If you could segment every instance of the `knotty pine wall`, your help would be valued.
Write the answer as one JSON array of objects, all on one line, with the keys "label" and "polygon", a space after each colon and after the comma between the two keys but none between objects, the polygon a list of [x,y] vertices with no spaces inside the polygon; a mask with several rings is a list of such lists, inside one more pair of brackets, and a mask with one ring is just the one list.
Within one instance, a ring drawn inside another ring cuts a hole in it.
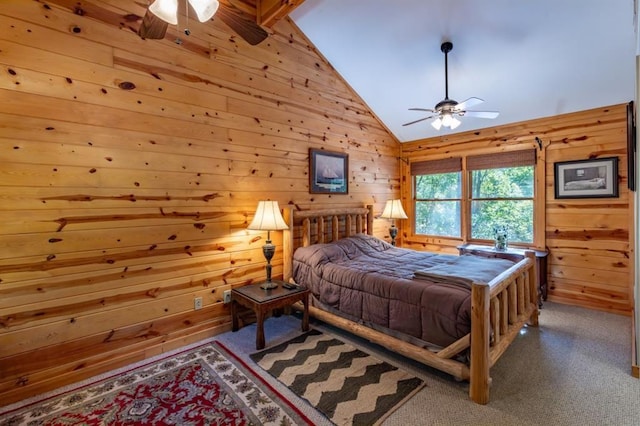
[{"label": "knotty pine wall", "polygon": [[[402,158],[408,161],[430,158],[439,158],[520,149],[524,146],[536,148],[535,136],[543,142],[542,150],[538,150],[538,160],[545,162],[545,189],[544,224],[539,224],[543,233],[541,237],[549,253],[547,274],[549,293],[548,300],[629,315],[633,307],[634,275],[634,227],[633,195],[627,188],[627,126],[626,103],[580,112],[423,140],[402,144]],[[618,157],[619,198],[566,199],[554,199],[554,162],[609,157]],[[456,246],[463,241],[424,238],[408,235],[406,224],[402,233],[405,247],[416,249],[457,253]],[[406,206],[411,203],[411,182],[408,166],[403,165],[402,197]]]},{"label": "knotty pine wall", "polygon": [[[399,196],[399,144],[289,20],[278,23],[272,35],[258,46],[250,46],[217,20],[203,25],[191,19],[189,38],[171,28],[166,40],[142,40],[134,33],[140,23],[123,17],[130,14],[143,15],[145,10],[134,0],[85,1],[67,0],[42,1],[18,0],[1,2],[0,17],[0,402],[9,403],[230,329],[229,307],[222,303],[223,290],[264,279],[263,232],[245,230],[260,199],[271,199],[303,209],[373,204],[378,215],[388,198]],[[308,148],[322,148],[349,154],[349,195],[313,195],[308,193]],[[271,233],[278,250],[274,260],[274,278],[282,274],[282,234]],[[387,237],[388,221],[375,220],[375,234]],[[194,297],[204,298],[204,309],[194,311]],[[181,45],[171,42],[176,36],[184,39]]]}]

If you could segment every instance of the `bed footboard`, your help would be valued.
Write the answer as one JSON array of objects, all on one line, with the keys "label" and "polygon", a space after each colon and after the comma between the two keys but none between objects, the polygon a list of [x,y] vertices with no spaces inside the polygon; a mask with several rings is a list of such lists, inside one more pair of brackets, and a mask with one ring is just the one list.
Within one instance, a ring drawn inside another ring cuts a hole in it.
[{"label": "bed footboard", "polygon": [[471,349],[470,364],[470,383],[469,396],[475,403],[484,404],[489,403],[490,369],[505,351],[518,334],[521,328],[527,323],[532,326],[538,326],[538,301],[535,272],[535,252],[527,251],[523,260],[493,280],[489,283],[473,283],[472,288]]}]

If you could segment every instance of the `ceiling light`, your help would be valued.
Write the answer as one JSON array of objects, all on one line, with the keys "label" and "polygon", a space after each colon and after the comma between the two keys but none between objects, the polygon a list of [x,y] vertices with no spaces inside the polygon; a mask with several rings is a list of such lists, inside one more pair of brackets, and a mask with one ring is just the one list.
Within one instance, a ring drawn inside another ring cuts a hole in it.
[{"label": "ceiling light", "polygon": [[157,0],[149,6],[149,11],[151,12],[159,18],[168,23],[173,25],[177,25],[177,14],[178,4],[177,0]]},{"label": "ceiling light", "polygon": [[445,127],[450,127],[452,122],[452,118],[451,113],[447,112],[445,112],[441,114],[442,124]]},{"label": "ceiling light", "polygon": [[433,114],[404,124],[402,126],[407,126],[427,120],[431,118],[436,117],[431,124],[436,130],[440,130],[443,126],[446,128],[455,129],[462,123],[455,116],[466,116],[482,118],[495,118],[500,114],[495,111],[478,111],[468,110],[467,108],[474,106],[485,101],[478,98],[472,97],[460,103],[448,97],[448,54],[452,49],[454,45],[450,42],[444,42],[441,46],[441,50],[445,55],[445,98],[437,104],[433,109],[425,108],[409,108],[409,110],[419,111],[423,111]]},{"label": "ceiling light", "polygon": [[193,8],[200,22],[205,22],[212,18],[216,12],[219,6],[219,0],[189,0],[189,2]]},{"label": "ceiling light", "polygon": [[456,129],[462,122],[455,117],[449,112],[442,112],[441,115],[436,118],[431,124],[436,130],[440,130],[444,126],[445,128]]},{"label": "ceiling light", "polygon": [[[159,18],[168,23],[176,26],[178,22],[177,16],[178,12],[178,0],[156,0],[149,8],[150,11]],[[205,22],[212,18],[219,6],[219,0],[187,0],[195,12],[200,22]]]}]

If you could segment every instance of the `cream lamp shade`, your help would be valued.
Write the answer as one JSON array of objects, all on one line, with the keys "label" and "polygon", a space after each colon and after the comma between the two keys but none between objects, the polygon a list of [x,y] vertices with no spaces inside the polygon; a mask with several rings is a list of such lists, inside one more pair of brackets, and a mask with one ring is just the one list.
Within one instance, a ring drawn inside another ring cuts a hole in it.
[{"label": "cream lamp shade", "polygon": [[400,198],[395,200],[388,200],[382,213],[380,217],[388,219],[407,219],[408,217],[404,211]]},{"label": "cream lamp shade", "polygon": [[283,218],[280,211],[279,206],[277,201],[259,201],[254,217],[247,229],[252,230],[267,230],[267,239],[263,248],[263,253],[267,261],[266,270],[266,282],[260,287],[266,290],[269,290],[277,287],[276,283],[272,282],[271,275],[272,266],[270,262],[275,253],[275,246],[270,239],[270,231],[289,229]]},{"label": "cream lamp shade", "polygon": [[280,211],[279,206],[277,201],[259,201],[254,217],[247,229],[254,230],[266,230],[268,231],[289,229],[283,218]]}]

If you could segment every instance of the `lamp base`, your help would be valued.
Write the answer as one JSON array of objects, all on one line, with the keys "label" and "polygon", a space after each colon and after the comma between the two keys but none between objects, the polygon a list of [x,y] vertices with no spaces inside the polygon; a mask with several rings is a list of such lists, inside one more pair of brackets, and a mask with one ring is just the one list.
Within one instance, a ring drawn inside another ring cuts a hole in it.
[{"label": "lamp base", "polygon": [[275,283],[271,281],[267,281],[260,286],[261,289],[268,290],[274,289],[278,287],[279,286]]},{"label": "lamp base", "polygon": [[389,229],[389,233],[391,238],[391,244],[394,246],[396,246],[396,237],[398,233],[398,227],[397,229],[393,223],[392,225]]}]

